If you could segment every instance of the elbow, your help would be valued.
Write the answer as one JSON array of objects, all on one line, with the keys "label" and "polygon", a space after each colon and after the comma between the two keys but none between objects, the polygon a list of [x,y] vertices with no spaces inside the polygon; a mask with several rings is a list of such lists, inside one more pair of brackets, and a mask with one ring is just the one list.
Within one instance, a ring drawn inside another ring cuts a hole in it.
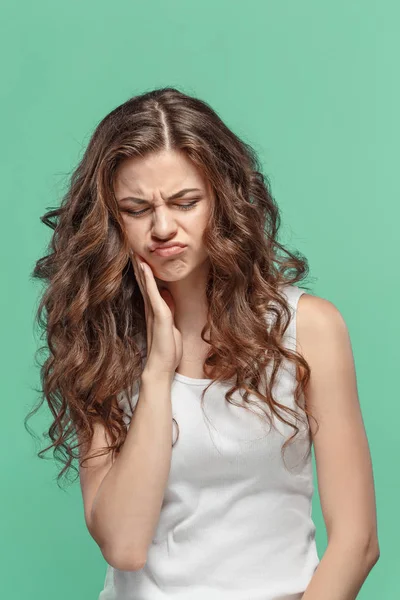
[{"label": "elbow", "polygon": [[368,566],[371,568],[378,562],[380,555],[380,550],[379,543],[377,535],[376,530],[368,535],[364,541],[363,546],[364,554],[365,554]]},{"label": "elbow", "polygon": [[375,539],[369,543],[367,551],[367,555],[369,564],[372,568],[378,561],[380,557],[380,550],[379,543],[377,539]]},{"label": "elbow", "polygon": [[89,531],[99,548],[104,558],[109,565],[114,568],[123,571],[137,571],[142,569],[146,562],[146,558],[142,552],[132,548],[126,549],[127,548],[122,549],[121,544],[100,539],[97,533],[91,528]]},{"label": "elbow", "polygon": [[135,555],[135,553],[118,552],[107,549],[101,549],[103,556],[108,564],[114,568],[123,571],[137,571],[142,569],[146,563],[146,559],[139,555]]},{"label": "elbow", "polygon": [[369,535],[363,534],[352,534],[348,533],[339,535],[336,531],[335,534],[330,536],[329,541],[333,546],[340,548],[341,552],[345,548],[351,553],[358,557],[370,570],[378,562],[380,555],[379,541],[375,533]]}]

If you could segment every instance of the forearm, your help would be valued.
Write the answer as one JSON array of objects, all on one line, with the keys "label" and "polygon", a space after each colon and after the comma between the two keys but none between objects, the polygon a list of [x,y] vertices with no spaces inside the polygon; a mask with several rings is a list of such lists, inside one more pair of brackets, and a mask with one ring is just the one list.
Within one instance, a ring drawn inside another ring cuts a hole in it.
[{"label": "forearm", "polygon": [[372,558],[370,553],[365,545],[357,544],[347,544],[337,540],[328,543],[327,548],[305,592],[302,597],[302,600],[343,600],[355,600],[359,591],[377,559]]},{"label": "forearm", "polygon": [[92,511],[92,520],[94,532],[105,557],[111,557],[115,567],[134,571],[144,561],[159,518],[166,484],[169,476],[172,447],[172,428],[171,381],[167,379],[142,375],[139,397],[130,424],[126,439],[117,458],[101,484],[94,501]]}]

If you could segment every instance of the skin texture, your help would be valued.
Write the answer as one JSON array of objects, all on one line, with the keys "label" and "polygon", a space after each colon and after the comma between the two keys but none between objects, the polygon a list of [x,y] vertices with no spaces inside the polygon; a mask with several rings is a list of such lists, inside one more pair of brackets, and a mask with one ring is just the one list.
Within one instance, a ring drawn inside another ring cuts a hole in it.
[{"label": "skin texture", "polygon": [[[151,268],[159,290],[168,289],[172,296],[174,305],[174,323],[182,335],[183,345],[183,357],[177,371],[192,377],[206,377],[201,367],[208,347],[201,339],[200,333],[206,322],[207,308],[205,293],[206,280],[210,263],[202,239],[203,232],[208,220],[214,196],[208,183],[194,163],[182,152],[171,150],[166,150],[146,156],[127,159],[120,165],[115,178],[114,193],[119,205],[132,251],[143,259]],[[161,243],[167,241],[179,241],[187,245],[185,251],[178,256],[162,257],[150,252],[151,243]],[[171,201],[166,199],[184,188],[199,188]],[[128,197],[144,199],[147,203],[139,204],[124,199]],[[194,200],[198,201],[189,210],[181,210],[181,206],[187,205]],[[145,212],[136,216],[126,211]]]}]

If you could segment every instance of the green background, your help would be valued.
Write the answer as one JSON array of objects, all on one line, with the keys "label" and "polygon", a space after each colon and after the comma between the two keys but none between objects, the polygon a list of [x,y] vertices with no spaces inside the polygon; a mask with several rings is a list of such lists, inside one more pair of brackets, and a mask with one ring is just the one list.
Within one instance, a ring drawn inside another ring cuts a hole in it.
[{"label": "green background", "polygon": [[[46,439],[38,447],[23,426],[23,418],[38,400],[39,374],[32,357],[39,344],[32,322],[40,288],[29,279],[36,260],[43,255],[51,231],[38,220],[48,207],[58,205],[69,173],[78,161],[96,124],[111,110],[131,96],[161,86],[173,86],[208,101],[232,129],[257,150],[282,212],[282,240],[309,257],[314,294],[330,299],[343,314],[350,332],[356,364],[359,394],[374,466],[381,556],[358,596],[363,600],[394,600],[399,597],[399,403],[398,232],[399,202],[398,167],[400,86],[398,74],[400,4],[394,0],[276,1],[183,0],[30,2],[2,3],[1,177],[2,181],[2,328],[3,406],[1,424],[2,487],[1,502],[1,595],[8,600],[96,600],[104,582],[106,564],[98,547],[86,529],[79,480],[63,493],[54,482],[59,468],[49,452],[47,461],[37,459],[36,451],[48,444]],[[312,507],[320,559],[327,543],[317,487]],[[51,420],[46,406],[28,423],[40,436]]]}]

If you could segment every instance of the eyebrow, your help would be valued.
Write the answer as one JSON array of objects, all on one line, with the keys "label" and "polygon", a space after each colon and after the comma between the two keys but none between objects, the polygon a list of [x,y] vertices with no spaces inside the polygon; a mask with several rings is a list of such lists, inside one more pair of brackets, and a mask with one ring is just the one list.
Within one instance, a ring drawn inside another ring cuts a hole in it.
[{"label": "eyebrow", "polygon": [[[166,199],[171,200],[173,200],[177,198],[181,197],[190,192],[197,191],[203,191],[198,188],[185,188],[175,193]],[[119,200],[118,201],[118,202],[127,201],[135,202],[139,204],[143,204],[149,201],[143,199],[132,197],[125,197]]]}]

